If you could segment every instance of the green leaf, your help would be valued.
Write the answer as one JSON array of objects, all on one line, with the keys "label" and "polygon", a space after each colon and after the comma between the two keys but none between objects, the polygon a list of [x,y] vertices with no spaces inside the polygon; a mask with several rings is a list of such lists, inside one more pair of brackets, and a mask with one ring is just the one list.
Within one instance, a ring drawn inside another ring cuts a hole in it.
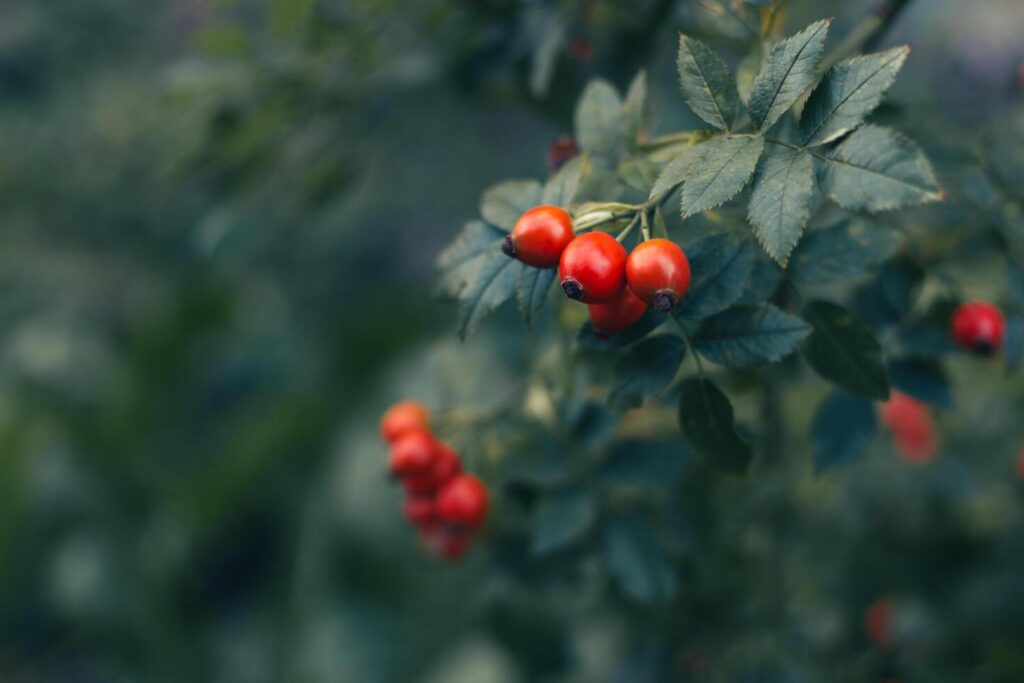
[{"label": "green leaf", "polygon": [[626,347],[644,338],[664,323],[668,319],[664,314],[650,309],[641,319],[622,332],[606,337],[598,337],[594,332],[592,324],[590,320],[582,326],[577,338],[580,349],[592,351],[607,351]]},{"label": "green leaf", "polygon": [[811,156],[805,152],[777,145],[770,145],[769,150],[761,160],[754,178],[750,203],[748,209],[748,218],[753,227],[755,236],[768,254],[781,265],[785,266],[802,233],[809,216],[813,189],[813,161]]},{"label": "green leaf", "polygon": [[508,180],[488,188],[482,195],[480,206],[480,213],[485,220],[492,225],[510,232],[519,218],[526,211],[540,204],[542,197],[542,189],[540,183],[534,180]]},{"label": "green leaf", "polygon": [[614,157],[622,147],[622,133],[620,124],[621,102],[619,96],[612,85],[602,79],[594,79],[586,86],[576,110],[575,117],[576,137],[582,150],[599,157],[608,158]]},{"label": "green leaf", "polygon": [[689,174],[682,188],[680,201],[682,218],[687,218],[695,214],[715,207],[729,200],[742,190],[753,173],[764,146],[764,139],[759,136],[714,137],[698,146],[702,151],[699,161]]},{"label": "green leaf", "polygon": [[790,279],[797,284],[821,285],[857,279],[865,276],[874,270],[894,252],[904,239],[897,231],[877,227],[865,221],[845,221],[832,227],[809,232],[797,246],[791,258],[788,271]]},{"label": "green leaf", "polygon": [[705,320],[693,336],[694,350],[717,364],[732,367],[745,367],[764,362],[774,362],[794,352],[811,331],[809,326],[801,319],[786,313],[771,305],[759,306],[736,306]]},{"label": "green leaf", "polygon": [[607,486],[618,486],[664,488],[673,486],[681,474],[684,466],[693,455],[681,438],[676,438],[656,441],[636,440],[620,441],[615,444],[609,458],[601,465],[600,476],[601,482]]},{"label": "green leaf", "polygon": [[441,272],[439,287],[442,293],[457,298],[468,281],[473,277],[480,264],[479,257],[489,256],[500,249],[505,233],[481,221],[469,221],[457,237],[438,257],[436,266]]},{"label": "green leaf", "polygon": [[734,303],[753,305],[764,303],[772,299],[782,280],[783,274],[778,265],[762,250],[751,249],[753,264],[742,294]]},{"label": "green leaf", "polygon": [[464,338],[472,332],[483,318],[511,297],[516,290],[522,264],[504,255],[500,248],[505,233],[480,221],[470,221],[457,238],[438,258],[437,266],[442,271],[439,286],[442,292],[459,300],[459,334]]},{"label": "green leaf", "polygon": [[734,123],[740,102],[735,83],[728,66],[710,47],[698,40],[681,34],[677,61],[678,75],[684,99],[695,114],[708,123],[718,128],[728,130]]},{"label": "green leaf", "polygon": [[576,156],[564,164],[560,170],[552,177],[548,181],[544,186],[541,200],[541,204],[556,206],[567,209],[574,200],[580,185],[581,178],[588,164],[586,156]]},{"label": "green leaf", "polygon": [[811,323],[813,330],[804,348],[804,353],[809,363],[819,375],[853,394],[880,400],[888,399],[889,392],[889,380],[883,360],[881,347],[870,328],[856,318],[848,310],[834,303],[818,301],[808,304],[804,310],[804,318]]},{"label": "green leaf", "polygon": [[715,235],[694,242],[685,248],[691,268],[691,284],[678,309],[678,315],[686,322],[696,322],[724,310],[735,303],[743,293],[752,270],[754,250],[749,242],[740,242],[723,235]]},{"label": "green leaf", "polygon": [[516,294],[519,310],[526,324],[532,327],[546,299],[557,274],[557,269],[553,268],[547,269],[539,269],[520,264],[521,266]]},{"label": "green leaf", "polygon": [[812,24],[799,33],[772,46],[770,53],[755,81],[750,95],[749,106],[752,121],[759,130],[766,131],[814,84],[831,20],[822,20]]},{"label": "green leaf", "polygon": [[888,369],[892,386],[897,389],[923,402],[945,408],[953,408],[953,395],[949,380],[941,364],[934,360],[910,358],[891,361]]},{"label": "green leaf", "polygon": [[624,593],[635,600],[645,603],[662,603],[672,600],[677,594],[678,584],[674,568],[646,523],[638,517],[618,517],[610,520],[604,527],[604,553],[609,573],[613,576]]},{"label": "green leaf", "polygon": [[609,395],[609,404],[615,409],[624,410],[638,406],[645,401],[658,395],[674,378],[685,355],[685,344],[680,337],[668,335],[658,335],[646,339],[627,349],[616,363]]},{"label": "green leaf", "polygon": [[836,139],[858,127],[866,116],[878,106],[886,91],[890,88],[903,65],[910,50],[909,46],[902,46],[881,52],[860,56],[835,64],[828,72],[812,93],[803,109],[800,124],[800,132],[802,143],[807,146],[821,145]]},{"label": "green leaf", "polygon": [[727,397],[710,380],[693,378],[683,382],[680,388],[679,419],[683,434],[698,452],[710,463],[726,471],[741,472],[747,467],[752,455],[750,446],[742,441],[736,432],[732,407]]},{"label": "green leaf", "polygon": [[586,534],[591,526],[596,515],[596,505],[593,494],[588,490],[580,486],[573,486],[552,493],[543,497],[537,507],[534,521],[531,545],[531,551],[536,555],[544,555],[563,548],[578,540]]},{"label": "green leaf", "polygon": [[630,85],[621,109],[621,116],[620,120],[623,138],[630,147],[635,145],[644,126],[646,114],[645,110],[647,94],[647,83],[646,72],[640,71],[634,78]]},{"label": "green leaf", "polygon": [[649,198],[655,198],[687,180],[700,163],[704,150],[704,144],[699,144],[684,149],[681,153],[666,164],[649,192]]},{"label": "green leaf", "polygon": [[634,157],[625,160],[618,165],[618,174],[626,184],[644,194],[648,194],[659,176],[660,169],[658,164],[643,157]]},{"label": "green leaf", "polygon": [[560,420],[572,440],[585,447],[597,447],[605,445],[613,436],[620,420],[619,416],[604,405],[593,401],[567,399],[559,402],[556,409]]},{"label": "green leaf", "polygon": [[821,473],[838,466],[850,463],[863,455],[877,431],[877,419],[873,403],[865,398],[856,397],[840,392],[833,392],[820,405],[812,423],[811,434],[815,471]]},{"label": "green leaf", "polygon": [[850,135],[827,155],[819,174],[819,181],[822,191],[844,208],[851,210],[865,210],[874,212],[927,202],[941,200],[942,194],[931,165],[918,147],[904,136],[889,129],[869,125],[862,127]]}]

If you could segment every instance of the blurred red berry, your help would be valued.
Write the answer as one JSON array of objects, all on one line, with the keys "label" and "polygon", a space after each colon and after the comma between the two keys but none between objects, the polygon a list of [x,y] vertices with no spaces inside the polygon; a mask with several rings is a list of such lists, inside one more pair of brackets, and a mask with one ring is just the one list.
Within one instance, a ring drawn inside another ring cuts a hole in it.
[{"label": "blurred red berry", "polygon": [[1022,447],[1018,454],[1016,465],[1017,475],[1020,481],[1024,483],[1024,447]]},{"label": "blurred red berry", "polygon": [[415,401],[402,401],[394,405],[386,411],[380,422],[380,434],[385,441],[392,443],[404,434],[414,429],[425,430],[429,429],[429,413],[423,405]]},{"label": "blurred red berry", "polygon": [[569,214],[559,207],[546,205],[532,208],[521,215],[510,234],[506,237],[502,245],[502,251],[507,255],[535,268],[552,268],[558,265],[562,253],[574,237],[573,221]]},{"label": "blurred red berry", "polygon": [[594,54],[594,49],[591,41],[585,38],[578,37],[570,40],[567,49],[570,55],[579,60],[585,62],[589,62],[593,60]]},{"label": "blurred red berry", "polygon": [[403,507],[403,514],[408,522],[416,526],[426,526],[436,521],[436,513],[435,500],[433,495],[411,495],[405,501]]},{"label": "blurred red berry", "polygon": [[999,309],[990,303],[977,301],[965,303],[958,307],[954,313],[951,324],[952,336],[957,345],[977,355],[987,357],[992,355],[1002,347],[1004,335],[1004,319]]},{"label": "blurred red berry", "polygon": [[579,154],[579,149],[574,137],[568,136],[562,136],[549,146],[547,155],[548,169],[553,173],[561,169],[563,165]]},{"label": "blurred red berry", "polygon": [[437,498],[437,510],[440,520],[446,524],[469,529],[474,529],[482,524],[487,514],[489,502],[489,497],[486,486],[477,478],[471,475],[463,474],[457,476],[440,489]]},{"label": "blurred red berry", "polygon": [[463,556],[468,549],[471,538],[469,534],[462,531],[443,527],[421,528],[420,539],[426,551],[447,560],[456,560]]},{"label": "blurred red berry", "polygon": [[867,637],[876,647],[887,648],[892,643],[892,608],[889,602],[883,598],[878,598],[866,608],[864,615],[864,627]]},{"label": "blurred red berry", "polygon": [[433,465],[437,456],[437,443],[431,434],[422,429],[417,429],[405,433],[393,443],[389,457],[389,469],[393,476],[404,478],[427,472]]},{"label": "blurred red berry", "polygon": [[908,462],[919,464],[927,462],[937,453],[939,444],[936,429],[928,407],[920,401],[900,392],[893,392],[889,400],[883,404],[881,412],[882,421],[891,431],[897,451]]}]

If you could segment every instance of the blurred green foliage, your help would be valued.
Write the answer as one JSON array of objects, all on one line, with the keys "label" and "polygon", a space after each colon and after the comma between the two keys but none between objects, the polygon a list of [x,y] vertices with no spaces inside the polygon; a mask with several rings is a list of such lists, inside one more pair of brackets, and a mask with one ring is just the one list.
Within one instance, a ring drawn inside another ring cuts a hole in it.
[{"label": "blurred green foliage", "polygon": [[[534,540],[551,553],[539,559],[515,543],[483,548],[457,567],[442,567],[423,557],[398,514],[399,496],[385,481],[375,419],[397,397],[420,396],[435,408],[500,402],[502,387],[521,387],[528,358],[550,354],[550,328],[522,337],[511,313],[497,317],[469,344],[456,341],[453,310],[430,297],[433,258],[476,209],[479,189],[506,176],[543,177],[546,145],[571,128],[571,111],[587,78],[599,73],[623,88],[641,65],[650,67],[657,119],[666,130],[695,122],[675,100],[674,35],[682,29],[735,49],[756,29],[757,2],[640,0],[158,0],[16,0],[0,5],[0,321],[0,679],[15,681],[467,681],[813,681],[817,680],[1012,681],[1023,675],[1024,492],[1013,478],[1014,456],[1024,439],[1022,386],[993,367],[955,362],[956,408],[942,412],[943,455],[928,469],[911,468],[878,439],[865,463],[814,479],[804,435],[819,396],[799,396],[773,408],[792,449],[740,480],[726,480],[648,447],[645,466],[616,469],[632,451],[610,454],[602,478],[625,498],[649,495],[658,522],[650,533],[618,533],[647,523],[625,514],[596,542],[619,577],[637,575],[622,557],[655,557],[624,543],[664,543],[681,567],[640,573],[658,580],[611,582],[582,547],[562,543],[590,530],[588,504],[571,491],[545,516],[569,522],[564,535]],[[893,32],[921,46],[900,102],[926,111],[936,83],[954,82],[972,105],[939,91],[949,119],[990,122],[1018,104],[1020,10],[1012,1],[988,0],[957,8],[954,3],[911,3]],[[512,422],[451,435],[475,471],[521,481],[498,493],[495,528],[519,539],[539,486],[558,481],[565,445]],[[898,648],[872,649],[859,622],[865,606],[883,594],[894,604]],[[787,25],[835,13],[839,35],[862,15],[867,3],[791,2]],[[585,451],[587,433],[609,427],[602,409],[588,403],[563,407],[564,428]],[[993,293],[1002,286],[984,263],[957,265],[974,292]],[[951,188],[982,207],[989,187],[974,174]],[[997,143],[1000,177],[1013,184],[1020,161]],[[651,481],[680,487],[671,501],[644,493]],[[768,408],[746,393],[738,406],[747,416]],[[928,113],[936,141],[946,141],[947,123]],[[504,451],[530,454],[530,462],[495,457]],[[549,364],[544,380],[570,381]],[[944,54],[956,34],[959,59]]]}]

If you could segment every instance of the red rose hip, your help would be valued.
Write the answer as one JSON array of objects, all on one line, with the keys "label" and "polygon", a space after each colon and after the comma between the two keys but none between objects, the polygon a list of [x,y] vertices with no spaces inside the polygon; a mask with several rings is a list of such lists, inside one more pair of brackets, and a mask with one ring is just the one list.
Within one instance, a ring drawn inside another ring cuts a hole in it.
[{"label": "red rose hip", "polygon": [[561,286],[569,298],[586,303],[604,303],[612,300],[621,292],[626,282],[626,252],[620,243],[606,233],[594,232],[578,236],[568,245],[562,253],[559,265]]},{"label": "red rose hip", "polygon": [[389,443],[393,443],[402,435],[412,430],[427,430],[429,423],[429,415],[427,409],[421,404],[415,401],[402,401],[394,405],[386,411],[380,422],[380,433],[382,438]]},{"label": "red rose hip", "polygon": [[433,465],[437,456],[437,443],[429,433],[421,429],[407,432],[395,441],[391,448],[389,456],[389,470],[396,477],[405,478],[427,472]]},{"label": "red rose hip", "polygon": [[891,431],[897,452],[907,461],[916,464],[922,464],[931,460],[938,451],[939,443],[936,428],[928,407],[920,401],[900,392],[893,392],[889,400],[882,405],[881,414],[882,421]]},{"label": "red rose hip", "polygon": [[471,529],[478,527],[486,517],[489,504],[489,496],[485,485],[477,478],[471,475],[462,474],[454,478],[438,491],[436,505],[439,518],[444,524]]},{"label": "red rose hip", "polygon": [[563,209],[553,206],[539,206],[525,212],[518,220],[510,234],[506,237],[502,245],[502,251],[507,255],[535,268],[552,268],[558,265],[561,254],[574,237],[572,218]]},{"label": "red rose hip", "polygon": [[979,356],[991,356],[1002,347],[1004,336],[1004,319],[999,309],[990,303],[977,301],[962,304],[955,310],[951,323],[952,336],[957,345]]},{"label": "red rose hip", "polygon": [[600,337],[606,337],[625,330],[639,320],[646,312],[649,306],[634,295],[629,287],[624,287],[616,297],[605,303],[589,304],[588,309],[595,334]]},{"label": "red rose hip", "polygon": [[420,527],[428,527],[436,521],[436,509],[434,497],[430,495],[417,495],[408,497],[403,506],[403,512],[406,519],[410,524]]},{"label": "red rose hip", "polygon": [[667,313],[675,307],[688,289],[691,277],[689,262],[683,250],[672,241],[658,238],[645,241],[637,245],[629,255],[626,264],[626,276],[629,287],[637,297],[657,310]]}]

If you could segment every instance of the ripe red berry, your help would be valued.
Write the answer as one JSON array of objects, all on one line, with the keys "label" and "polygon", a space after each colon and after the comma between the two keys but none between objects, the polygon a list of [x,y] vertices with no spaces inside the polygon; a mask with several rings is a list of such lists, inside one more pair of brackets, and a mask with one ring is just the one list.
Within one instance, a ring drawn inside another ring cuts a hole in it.
[{"label": "ripe red berry", "polygon": [[552,173],[557,172],[562,166],[579,153],[578,145],[573,137],[569,136],[562,136],[549,146],[547,158],[549,168]]},{"label": "ripe red berry", "polygon": [[866,634],[871,642],[878,648],[887,648],[892,642],[892,607],[885,598],[879,598],[870,604],[866,609],[864,615],[864,626]]},{"label": "ripe red berry", "polygon": [[916,464],[922,464],[932,459],[938,450],[938,439],[936,429],[928,407],[920,401],[899,392],[893,392],[889,400],[882,405],[881,415],[883,423],[891,429],[897,451],[907,461]]},{"label": "ripe red berry", "polygon": [[471,529],[478,527],[486,517],[489,503],[489,497],[485,485],[477,478],[471,475],[462,474],[453,479],[440,489],[437,498],[437,509],[438,515],[442,522],[449,525]]},{"label": "ripe red berry", "polygon": [[393,443],[389,456],[389,470],[395,476],[403,478],[427,472],[433,465],[437,456],[437,444],[435,440],[426,430],[417,429],[405,433]]},{"label": "ripe red berry", "polygon": [[461,462],[456,452],[449,445],[436,441],[434,460],[430,467],[423,471],[408,475],[403,480],[406,492],[411,495],[417,495],[433,493],[457,475],[461,470]]},{"label": "ripe red berry", "polygon": [[977,301],[965,303],[958,307],[954,313],[951,324],[952,334],[955,342],[964,349],[981,356],[991,356],[1002,347],[1004,336],[1004,319],[999,309],[989,303]]},{"label": "ripe red berry", "polygon": [[455,529],[440,527],[429,527],[421,527],[420,538],[423,545],[427,551],[449,561],[457,560],[467,552],[471,538],[468,533]]},{"label": "ripe red berry", "polygon": [[634,295],[629,287],[624,287],[616,297],[606,303],[592,304],[587,305],[595,334],[600,337],[606,337],[624,330],[643,317],[649,306]]},{"label": "ripe red berry", "polygon": [[667,313],[675,307],[688,289],[691,277],[689,262],[683,250],[675,243],[666,239],[651,239],[638,244],[629,255],[626,264],[626,273],[628,285],[637,297],[657,310]]},{"label": "ripe red berry", "polygon": [[561,254],[573,239],[574,235],[572,218],[563,209],[553,206],[538,206],[527,211],[520,216],[511,232],[505,239],[502,245],[502,252],[528,265],[538,268],[552,268],[558,265]]},{"label": "ripe red berry", "polygon": [[607,233],[593,232],[579,235],[563,250],[559,264],[561,285],[568,297],[586,303],[602,303],[610,301],[620,293],[625,285],[626,279],[625,267],[627,255],[623,246]]},{"label": "ripe red berry", "polygon": [[403,506],[403,512],[406,519],[409,523],[418,526],[426,526],[431,524],[436,521],[436,513],[435,500],[432,495],[417,495],[407,497]]},{"label": "ripe red berry", "polygon": [[394,405],[386,411],[380,422],[380,434],[385,441],[392,443],[405,433],[415,429],[424,430],[428,429],[429,417],[427,409],[420,403],[413,401],[402,401]]}]

